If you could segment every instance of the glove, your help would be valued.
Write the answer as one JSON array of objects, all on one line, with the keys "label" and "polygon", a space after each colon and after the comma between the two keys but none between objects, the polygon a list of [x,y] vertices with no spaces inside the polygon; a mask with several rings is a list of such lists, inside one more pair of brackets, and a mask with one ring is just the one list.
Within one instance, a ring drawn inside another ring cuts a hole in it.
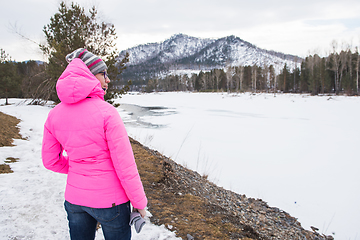
[{"label": "glove", "polygon": [[141,216],[139,212],[137,212],[135,211],[130,214],[130,221],[129,225],[132,226],[133,224],[137,233],[141,233],[140,232],[142,228],[145,224],[145,221]]}]

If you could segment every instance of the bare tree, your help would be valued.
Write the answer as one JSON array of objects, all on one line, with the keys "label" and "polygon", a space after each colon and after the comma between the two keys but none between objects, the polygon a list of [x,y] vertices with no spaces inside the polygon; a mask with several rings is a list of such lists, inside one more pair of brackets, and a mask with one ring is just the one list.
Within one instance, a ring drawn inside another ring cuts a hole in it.
[{"label": "bare tree", "polygon": [[264,62],[264,66],[262,70],[264,78],[265,83],[263,87],[265,87],[266,91],[267,92],[268,92],[268,88],[270,85],[269,78],[270,80],[269,76],[270,76],[269,66],[265,63]]},{"label": "bare tree", "polygon": [[277,87],[276,84],[277,86],[278,76],[280,75],[275,75],[274,82],[274,98],[276,95]]},{"label": "bare tree", "polygon": [[352,44],[348,45],[347,51],[348,57],[348,70],[350,78],[351,83],[353,80],[353,74],[352,76],[353,72],[352,65],[353,64],[352,55],[351,48],[352,50]]},{"label": "bare tree", "polygon": [[[348,64],[348,59],[347,54],[348,56],[347,52],[342,50],[339,56],[340,56],[339,73],[339,78],[338,85],[339,83],[339,88],[341,88],[342,84],[342,79]],[[339,90],[340,92],[340,89]]]},{"label": "bare tree", "polygon": [[230,93],[230,89],[234,87],[233,86],[232,79],[234,74],[233,73],[233,69],[230,64],[227,68],[226,74],[227,82],[227,89],[228,93]]},{"label": "bare tree", "polygon": [[295,62],[293,70],[294,80],[293,87],[293,91],[295,94],[296,90],[296,71],[298,58],[295,56],[294,60]]},{"label": "bare tree", "polygon": [[333,51],[331,56],[333,60],[333,66],[331,70],[335,71],[334,72],[334,80],[335,92],[337,96],[339,93],[339,73],[340,57],[338,53],[337,52],[338,45],[337,41],[334,40],[332,43],[332,49]]},{"label": "bare tree", "polygon": [[356,48],[357,59],[356,64],[356,93],[358,96],[359,92],[359,69],[360,59],[359,50],[357,46]]},{"label": "bare tree", "polygon": [[218,93],[219,88],[218,90],[219,84],[219,78],[221,73],[220,70],[216,69],[214,69],[215,76],[216,80],[216,90]]},{"label": "bare tree", "polygon": [[240,83],[240,93],[243,89],[243,85],[244,71],[244,67],[242,66],[240,66],[240,81],[239,79]]},{"label": "bare tree", "polygon": [[252,83],[252,91],[256,93],[257,89],[256,84],[257,86],[257,66],[255,65],[251,67],[252,77],[251,75]]}]

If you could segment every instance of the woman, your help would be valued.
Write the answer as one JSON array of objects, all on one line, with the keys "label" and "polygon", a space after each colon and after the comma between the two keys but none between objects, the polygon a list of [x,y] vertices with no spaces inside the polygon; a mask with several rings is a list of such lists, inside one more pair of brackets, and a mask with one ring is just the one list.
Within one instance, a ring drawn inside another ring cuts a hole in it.
[{"label": "woman", "polygon": [[61,101],[49,114],[45,124],[42,148],[42,157],[44,166],[51,171],[68,174],[65,195],[65,206],[68,216],[71,240],[84,239],[95,239],[97,221],[101,224],[105,239],[131,239],[131,230],[129,225],[130,217],[130,203],[144,217],[146,213],[145,209],[147,201],[134,158],[128,136],[123,123],[116,109],[111,105],[104,101],[104,96],[110,81],[106,73],[107,66],[100,58],[85,49],[80,48],[66,56],[68,65],[58,80],[56,87],[58,96]]}]

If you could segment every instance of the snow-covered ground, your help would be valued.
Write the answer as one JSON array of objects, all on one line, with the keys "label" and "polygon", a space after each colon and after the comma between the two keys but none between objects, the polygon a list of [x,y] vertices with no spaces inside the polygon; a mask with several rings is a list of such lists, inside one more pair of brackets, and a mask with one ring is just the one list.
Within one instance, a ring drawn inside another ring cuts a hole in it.
[{"label": "snow-covered ground", "polygon": [[[249,197],[260,198],[267,202],[288,212],[299,220],[307,230],[312,226],[318,227],[320,232],[328,235],[333,234],[336,239],[354,240],[360,238],[360,173],[360,162],[357,158],[360,135],[359,118],[360,97],[338,97],[297,95],[247,94],[238,95],[209,93],[162,93],[160,94],[129,94],[117,101],[124,104],[118,109],[123,118],[130,136],[172,158],[179,163],[197,171],[201,174],[209,174],[209,179],[222,186]],[[0,239],[69,239],[66,216],[63,206],[63,198],[66,176],[48,171],[41,164],[41,147],[43,124],[51,107],[31,106],[20,104],[21,100],[11,99],[12,106],[0,106],[0,111],[20,118],[21,135],[28,140],[15,140],[16,147],[0,147],[0,165],[9,157],[19,158],[18,162],[10,164],[15,173],[0,175]],[[175,239],[174,234],[162,227],[154,226],[148,221],[140,235],[133,232],[133,239]],[[103,239],[100,231],[96,239]],[[1,98],[0,104],[6,102]]]},{"label": "snow-covered ground", "polygon": [[332,96],[284,95],[262,94],[252,95],[248,93],[239,95],[208,93],[155,93],[153,94],[129,94],[117,101],[123,104],[119,109],[127,128],[129,135],[150,147],[172,158],[176,161],[202,174],[207,174],[211,180],[227,189],[255,198],[261,198],[271,206],[279,207],[299,219],[303,227],[310,230],[310,225],[319,228],[319,232],[341,239],[351,240],[360,239],[360,181],[358,152],[360,140],[360,97]]},{"label": "snow-covered ground", "polygon": [[[54,173],[45,169],[42,164],[41,157],[41,146],[43,130],[43,124],[51,107],[29,106],[25,104],[20,105],[0,106],[0,111],[14,116],[21,119],[20,127],[22,136],[27,138],[27,140],[21,140],[15,139],[15,147],[0,147],[0,165],[9,157],[19,158],[19,162],[9,164],[15,173],[7,174],[0,174],[0,240],[44,239],[51,240],[59,240],[70,239],[68,232],[66,213],[63,207],[64,197],[64,190],[66,182],[66,175]],[[132,226],[133,240],[176,239],[175,234],[169,231],[163,226],[156,226],[150,223],[147,217],[147,223],[142,230],[140,234],[137,234]],[[101,230],[97,233],[96,240],[104,239]],[[11,99],[10,103],[20,104],[23,100]],[[4,100],[0,98],[0,104],[5,104]]]}]

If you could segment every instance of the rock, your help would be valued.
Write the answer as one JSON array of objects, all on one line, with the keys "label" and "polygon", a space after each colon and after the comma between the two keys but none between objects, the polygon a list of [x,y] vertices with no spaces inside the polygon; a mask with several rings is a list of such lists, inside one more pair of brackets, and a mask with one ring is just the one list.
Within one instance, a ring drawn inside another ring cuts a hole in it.
[{"label": "rock", "polygon": [[313,226],[309,227],[315,232],[319,230],[319,229]]},{"label": "rock", "polygon": [[190,240],[194,240],[194,236],[193,238],[190,234],[187,234],[187,239]]}]

